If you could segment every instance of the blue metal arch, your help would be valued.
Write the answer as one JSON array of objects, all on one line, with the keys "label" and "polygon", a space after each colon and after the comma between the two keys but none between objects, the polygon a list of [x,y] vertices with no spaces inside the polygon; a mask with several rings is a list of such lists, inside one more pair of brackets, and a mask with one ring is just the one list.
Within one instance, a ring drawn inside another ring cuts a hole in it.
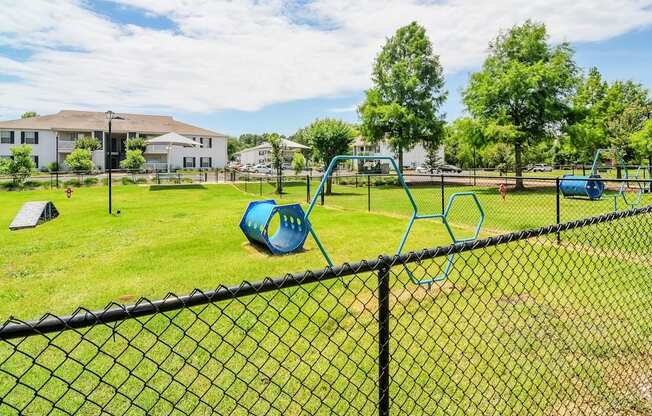
[{"label": "blue metal arch", "polygon": [[[478,237],[483,221],[484,223],[485,214],[477,197],[474,192],[460,192],[452,194],[443,213],[439,214],[432,214],[420,215],[414,199],[394,158],[387,156],[363,156],[339,155],[332,159],[324,173],[319,185],[312,198],[304,216],[305,223],[311,225],[309,217],[328,179],[338,162],[345,160],[385,160],[389,162],[397,173],[399,183],[406,194],[412,208],[412,213],[402,237],[396,252],[397,255],[401,254],[413,225],[416,220],[427,219],[441,219],[445,229],[450,237],[453,244],[474,240]],[[453,202],[457,196],[471,196],[480,213],[480,219],[476,227],[473,237],[459,240],[455,237],[454,233],[447,219],[448,214],[452,207]],[[454,261],[454,253],[448,256],[445,269],[441,274],[432,278],[423,280],[416,278],[406,265],[405,270],[413,283],[421,285],[445,280],[448,276]],[[319,239],[313,227],[309,226],[309,231],[318,246],[328,265],[332,267],[333,263],[325,248]]]}]

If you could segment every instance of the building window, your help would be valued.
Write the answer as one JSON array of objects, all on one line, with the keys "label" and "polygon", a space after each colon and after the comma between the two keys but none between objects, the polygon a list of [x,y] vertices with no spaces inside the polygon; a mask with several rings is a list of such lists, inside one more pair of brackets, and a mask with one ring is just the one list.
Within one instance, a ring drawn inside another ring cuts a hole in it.
[{"label": "building window", "polygon": [[128,137],[129,139],[136,138],[137,138],[137,132],[130,132],[128,133]]},{"label": "building window", "polygon": [[14,132],[12,131],[0,131],[0,143],[3,144],[14,144]]},{"label": "building window", "polygon": [[99,142],[100,146],[99,150],[102,150],[104,146],[104,132],[102,131],[94,131],[93,134],[94,138]]},{"label": "building window", "polygon": [[38,144],[38,132],[30,131],[24,131],[26,132],[21,132],[21,143],[26,144]]},{"label": "building window", "polygon": [[195,168],[195,157],[184,157],[183,162],[183,167],[186,168]]},{"label": "building window", "polygon": [[212,158],[210,157],[201,157],[200,160],[200,167],[203,168],[211,168],[212,166]]},{"label": "building window", "polygon": [[203,147],[206,148],[212,148],[212,138],[200,138],[200,142]]}]

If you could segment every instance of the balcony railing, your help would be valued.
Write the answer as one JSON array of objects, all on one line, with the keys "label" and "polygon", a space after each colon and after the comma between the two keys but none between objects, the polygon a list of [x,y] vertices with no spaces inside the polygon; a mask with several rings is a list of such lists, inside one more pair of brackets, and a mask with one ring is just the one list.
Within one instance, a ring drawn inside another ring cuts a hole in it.
[{"label": "balcony railing", "polygon": [[59,139],[58,144],[59,151],[70,151],[74,150],[75,146],[75,141],[71,140],[60,140]]},{"label": "balcony railing", "polygon": [[163,162],[146,162],[144,166],[144,169],[148,171],[167,171],[167,163]]},{"label": "balcony railing", "polygon": [[144,153],[157,154],[167,154],[168,150],[166,145],[158,144],[160,145],[147,145],[147,146]]}]

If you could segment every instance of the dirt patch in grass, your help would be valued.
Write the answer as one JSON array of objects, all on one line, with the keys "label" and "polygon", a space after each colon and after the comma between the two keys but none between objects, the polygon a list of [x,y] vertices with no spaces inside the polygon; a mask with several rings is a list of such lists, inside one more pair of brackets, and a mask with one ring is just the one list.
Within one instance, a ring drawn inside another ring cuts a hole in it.
[{"label": "dirt patch in grass", "polygon": [[630,356],[626,358],[622,357],[618,360],[601,360],[598,364],[605,369],[600,385],[593,385],[576,378],[572,384],[575,395],[573,399],[560,401],[554,405],[544,414],[552,416],[599,415],[634,416],[652,415],[652,369],[649,356]]},{"label": "dirt patch in grass", "polygon": [[[433,284],[431,288],[424,286],[417,286],[402,288],[395,288],[391,289],[389,299],[390,309],[397,304],[406,305],[410,302],[415,301],[420,302],[428,298],[433,298],[439,294],[447,295],[454,292],[462,292],[467,288],[462,285],[457,285],[449,281],[445,281],[438,284]],[[375,292],[370,291],[358,295],[349,306],[349,309],[357,313],[366,312],[377,313],[378,309],[378,298]]]}]

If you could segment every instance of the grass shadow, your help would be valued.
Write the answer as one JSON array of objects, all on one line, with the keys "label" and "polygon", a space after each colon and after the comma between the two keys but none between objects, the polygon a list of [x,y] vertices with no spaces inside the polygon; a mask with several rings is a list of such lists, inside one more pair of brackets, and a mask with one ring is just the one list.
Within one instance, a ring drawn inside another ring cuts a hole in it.
[{"label": "grass shadow", "polygon": [[178,190],[180,189],[185,190],[208,189],[204,185],[194,184],[170,184],[168,185],[151,185],[149,188],[150,191],[173,190]]}]

